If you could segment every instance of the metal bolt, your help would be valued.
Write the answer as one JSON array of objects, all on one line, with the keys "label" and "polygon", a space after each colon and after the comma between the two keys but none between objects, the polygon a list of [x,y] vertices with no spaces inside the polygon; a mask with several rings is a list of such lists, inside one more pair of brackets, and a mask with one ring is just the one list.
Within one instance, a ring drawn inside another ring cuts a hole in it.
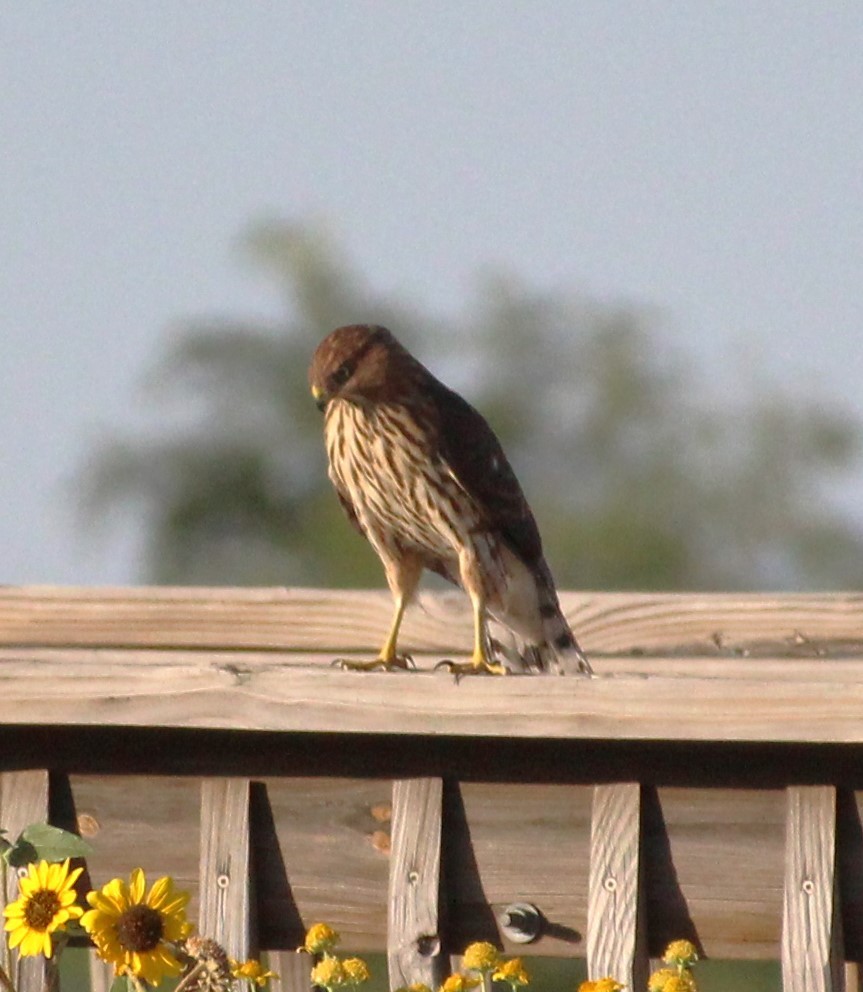
[{"label": "metal bolt", "polygon": [[812,895],[815,890],[815,883],[811,879],[807,878],[803,880],[801,888],[804,893],[808,895]]},{"label": "metal bolt", "polygon": [[417,952],[423,957],[430,957],[438,955],[441,949],[441,942],[438,934],[424,934],[417,937],[416,942]]},{"label": "metal bolt", "polygon": [[506,906],[498,920],[502,932],[508,940],[517,943],[529,943],[537,939],[541,934],[543,923],[543,918],[541,912],[535,905],[526,903],[515,903]]},{"label": "metal bolt", "polygon": [[227,889],[230,883],[230,879],[227,873],[222,873],[217,876],[216,881],[217,887],[221,889]]},{"label": "metal bolt", "polygon": [[603,886],[606,891],[611,893],[616,891],[618,886],[617,879],[612,875],[610,875],[605,878],[603,882]]}]

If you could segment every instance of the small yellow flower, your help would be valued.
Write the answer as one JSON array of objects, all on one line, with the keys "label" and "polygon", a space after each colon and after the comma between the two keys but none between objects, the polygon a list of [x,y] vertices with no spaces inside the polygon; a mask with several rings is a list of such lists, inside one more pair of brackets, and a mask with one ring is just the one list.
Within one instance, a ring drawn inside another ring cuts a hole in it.
[{"label": "small yellow flower", "polygon": [[6,918],[4,929],[9,933],[8,943],[11,948],[18,947],[20,956],[38,956],[51,957],[53,952],[51,934],[63,930],[68,922],[82,917],[83,909],[75,904],[76,896],[74,885],[83,869],[79,868],[69,871],[69,858],[61,863],[50,863],[45,860],[29,864],[27,874],[19,880],[20,897],[5,907],[3,913]]},{"label": "small yellow flower", "polygon": [[306,934],[303,949],[311,954],[318,954],[331,951],[340,941],[340,934],[325,923],[315,923],[308,930]]},{"label": "small yellow flower", "polygon": [[579,985],[578,992],[619,992],[625,987],[609,976],[595,980],[590,980],[583,982]]},{"label": "small yellow flower", "polygon": [[492,977],[494,981],[508,982],[513,989],[517,986],[528,985],[530,980],[527,972],[520,957],[515,957],[500,964]]},{"label": "small yellow flower", "polygon": [[331,990],[344,987],[347,982],[347,976],[342,963],[337,957],[325,957],[311,969],[311,983],[322,987],[331,992]]},{"label": "small yellow flower", "polygon": [[677,977],[678,971],[668,968],[663,968],[651,974],[648,980],[648,992],[664,992],[666,983],[672,978]]},{"label": "small yellow flower", "polygon": [[651,975],[648,982],[648,992],[696,992],[697,987],[691,972],[685,969],[680,971],[672,968],[663,968]]},{"label": "small yellow flower", "polygon": [[698,954],[694,945],[689,940],[677,940],[670,943],[667,947],[663,956],[663,961],[669,965],[674,965],[684,968],[688,968],[698,960]]},{"label": "small yellow flower", "polygon": [[468,976],[460,973],[456,973],[449,976],[440,987],[439,992],[466,992],[477,987],[481,984],[481,979],[476,977]]},{"label": "small yellow flower", "polygon": [[177,976],[183,969],[174,952],[174,947],[190,934],[192,926],[186,919],[185,908],[190,898],[188,893],[173,889],[173,880],[168,876],[157,879],[147,893],[144,871],[137,867],[132,871],[128,885],[118,877],[99,889],[88,893],[87,900],[92,908],[83,914],[81,922],[95,944],[98,956],[113,965],[117,976],[130,975],[158,986],[164,976]]},{"label": "small yellow flower", "polygon": [[347,982],[352,985],[358,985],[370,980],[371,976],[369,969],[366,963],[363,959],[356,957],[343,959],[342,964],[347,977]]},{"label": "small yellow flower", "polygon": [[484,972],[492,971],[497,968],[500,962],[500,955],[494,945],[488,942],[476,942],[469,945],[463,953],[462,966],[470,970]]},{"label": "small yellow flower", "polygon": [[242,963],[230,958],[231,975],[237,979],[244,979],[253,982],[260,987],[265,986],[270,979],[278,978],[277,974],[264,968],[260,961],[255,959],[249,959]]},{"label": "small yellow flower", "polygon": [[696,984],[690,971],[684,971],[674,975],[668,979],[663,987],[662,992],[696,992]]},{"label": "small yellow flower", "polygon": [[578,986],[577,992],[595,992],[596,982],[592,980],[586,980]]}]

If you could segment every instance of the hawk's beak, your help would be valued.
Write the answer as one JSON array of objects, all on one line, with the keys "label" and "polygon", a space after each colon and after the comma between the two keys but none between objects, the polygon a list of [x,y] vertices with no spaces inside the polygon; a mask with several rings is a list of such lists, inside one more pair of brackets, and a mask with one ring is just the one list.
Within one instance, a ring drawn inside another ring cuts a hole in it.
[{"label": "hawk's beak", "polygon": [[324,410],[328,401],[328,397],[325,391],[319,386],[316,385],[311,387],[311,391],[317,407],[320,411]]}]

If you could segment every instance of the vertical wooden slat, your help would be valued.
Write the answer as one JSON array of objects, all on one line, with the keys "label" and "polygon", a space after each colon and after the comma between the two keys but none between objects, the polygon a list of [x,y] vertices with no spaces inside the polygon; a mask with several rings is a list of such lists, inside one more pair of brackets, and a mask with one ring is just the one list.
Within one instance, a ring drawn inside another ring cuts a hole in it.
[{"label": "vertical wooden slat", "polygon": [[[44,823],[48,821],[49,781],[47,769],[32,771],[8,772],[0,774],[0,824],[7,832],[7,837],[13,842],[25,827],[34,823]],[[17,966],[19,992],[42,992],[46,977],[45,961],[40,958],[28,957],[20,959]],[[8,869],[6,891],[0,894],[0,908],[18,898],[18,878],[15,869]],[[13,951],[13,960],[18,956]]]},{"label": "vertical wooden slat", "polygon": [[786,850],[782,952],[783,992],[841,992],[843,985],[841,915],[838,911],[838,887],[835,875],[836,855],[836,789],[832,786],[795,786],[787,789]]},{"label": "vertical wooden slat", "polygon": [[436,988],[445,975],[446,963],[442,955],[439,922],[442,810],[443,783],[441,778],[432,777],[393,781],[391,857],[389,879],[387,955],[391,988],[422,982]]},{"label": "vertical wooden slat", "polygon": [[112,965],[105,962],[99,958],[94,949],[90,948],[89,957],[90,983],[90,992],[109,992],[114,980],[114,969]]},{"label": "vertical wooden slat", "polygon": [[643,894],[640,890],[641,792],[639,783],[619,783],[596,786],[593,792],[587,938],[588,975],[594,979],[611,976],[630,989],[644,988],[649,966],[644,929]]},{"label": "vertical wooden slat", "polygon": [[291,952],[275,952],[271,951],[268,955],[269,968],[278,975],[278,979],[272,981],[273,992],[309,992],[311,987],[310,974],[313,960],[310,954]]},{"label": "vertical wooden slat", "polygon": [[231,957],[245,961],[253,952],[252,939],[250,851],[249,780],[241,778],[207,779],[202,782],[201,807],[200,905],[199,932],[219,942]]}]

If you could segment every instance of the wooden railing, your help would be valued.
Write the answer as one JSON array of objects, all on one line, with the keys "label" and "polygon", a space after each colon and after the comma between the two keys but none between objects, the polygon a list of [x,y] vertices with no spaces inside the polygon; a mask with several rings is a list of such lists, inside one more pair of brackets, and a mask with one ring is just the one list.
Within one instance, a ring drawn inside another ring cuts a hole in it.
[{"label": "wooden railing", "polygon": [[[613,974],[633,989],[643,988],[648,965],[668,940],[687,936],[710,958],[780,958],[786,991],[858,989],[856,964],[863,956],[863,596],[782,596],[566,594],[563,603],[598,678],[454,678],[431,669],[439,659],[467,654],[471,641],[470,610],[459,595],[428,595],[409,613],[402,636],[418,671],[394,674],[344,672],[329,666],[334,657],[369,657],[382,641],[391,608],[386,593],[301,590],[151,590],[6,589],[0,592],[0,824],[11,833],[40,818],[81,832],[95,847],[86,869],[94,886],[139,865],[149,873],[170,874],[193,895],[192,916],[235,957],[268,948],[285,990],[308,989],[308,964],[294,949],[309,923],[324,919],[341,931],[346,949],[387,950],[391,985],[437,981],[467,941],[490,938],[511,953],[587,957],[591,975]],[[527,946],[512,941],[506,909],[525,902],[541,911],[541,936]],[[96,969],[94,991],[107,981]]]}]

